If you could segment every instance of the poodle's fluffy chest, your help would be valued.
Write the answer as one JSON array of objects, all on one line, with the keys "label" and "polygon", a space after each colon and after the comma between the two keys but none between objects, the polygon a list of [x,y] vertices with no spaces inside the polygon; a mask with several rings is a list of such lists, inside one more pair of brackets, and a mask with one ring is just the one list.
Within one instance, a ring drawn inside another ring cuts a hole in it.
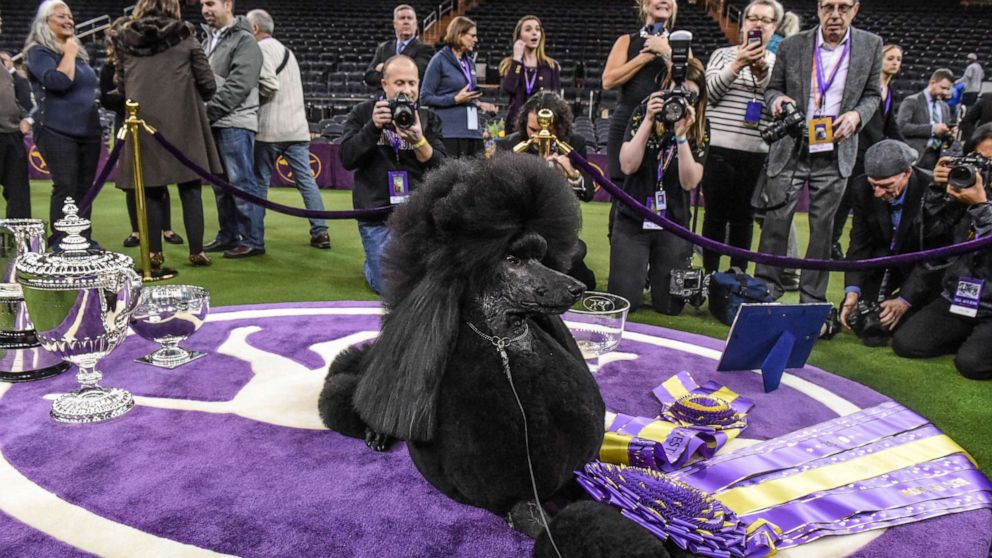
[{"label": "poodle's fluffy chest", "polygon": [[[448,364],[439,394],[436,435],[430,443],[410,443],[410,453],[421,472],[432,484],[454,499],[503,514],[517,501],[534,498],[528,470],[522,416],[495,347],[463,326],[455,351]],[[526,413],[532,463],[541,497],[546,498],[572,478],[573,472],[596,455],[603,437],[605,408],[597,385],[584,363],[538,326],[531,321],[529,339],[507,347],[514,385]]]}]

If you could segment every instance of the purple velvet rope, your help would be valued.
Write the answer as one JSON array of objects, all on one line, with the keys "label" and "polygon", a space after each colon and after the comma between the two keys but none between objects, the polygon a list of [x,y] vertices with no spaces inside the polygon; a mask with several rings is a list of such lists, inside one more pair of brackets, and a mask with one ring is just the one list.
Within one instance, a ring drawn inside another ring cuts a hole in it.
[{"label": "purple velvet rope", "polygon": [[297,217],[321,219],[358,219],[385,216],[392,210],[392,206],[387,206],[369,209],[340,211],[321,211],[297,208],[276,203],[244,191],[207,171],[185,156],[182,151],[169,142],[162,134],[156,131],[153,136],[158,142],[180,162],[198,174],[204,181],[220,188],[233,195],[270,210]]},{"label": "purple velvet rope", "polygon": [[79,214],[85,214],[90,208],[97,195],[101,192],[108,179],[110,174],[116,166],[124,145],[125,141],[117,141],[97,178],[78,206],[80,210]]},{"label": "purple velvet rope", "polygon": [[648,209],[611,181],[574,150],[568,154],[573,163],[588,173],[615,198],[619,200],[645,219],[664,227],[668,231],[678,237],[723,255],[745,258],[756,263],[780,267],[832,271],[845,271],[894,267],[956,256],[992,247],[992,236],[977,239],[945,247],[905,254],[852,261],[841,261],[814,259],[802,259],[755,252],[750,250],[729,246],[717,241],[695,234],[686,228]]}]

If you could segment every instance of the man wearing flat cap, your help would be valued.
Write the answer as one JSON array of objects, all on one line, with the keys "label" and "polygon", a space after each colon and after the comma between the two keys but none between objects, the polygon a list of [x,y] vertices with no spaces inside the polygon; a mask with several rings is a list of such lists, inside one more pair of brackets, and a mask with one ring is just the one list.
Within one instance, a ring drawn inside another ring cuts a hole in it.
[{"label": "man wearing flat cap", "polygon": [[[915,252],[922,248],[920,209],[923,197],[932,179],[931,173],[913,165],[918,156],[917,151],[897,140],[886,139],[870,147],[865,154],[865,174],[853,179],[850,185],[854,214],[847,260],[859,260]],[[891,331],[901,323],[908,312],[925,304],[933,297],[936,286],[933,279],[925,270],[910,265],[883,269],[849,271],[845,273],[845,298],[841,312],[841,321],[846,325],[859,300],[879,303],[881,323]]]}]

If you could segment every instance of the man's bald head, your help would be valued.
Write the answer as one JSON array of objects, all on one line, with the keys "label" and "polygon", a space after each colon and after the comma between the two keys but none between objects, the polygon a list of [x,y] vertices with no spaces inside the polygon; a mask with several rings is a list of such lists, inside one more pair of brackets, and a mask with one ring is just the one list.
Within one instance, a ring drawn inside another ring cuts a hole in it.
[{"label": "man's bald head", "polygon": [[408,69],[412,67],[415,72],[419,71],[414,60],[408,56],[404,55],[395,55],[386,60],[386,61],[383,65],[382,71],[383,79],[387,79],[387,76],[391,68],[395,67],[404,67]]}]

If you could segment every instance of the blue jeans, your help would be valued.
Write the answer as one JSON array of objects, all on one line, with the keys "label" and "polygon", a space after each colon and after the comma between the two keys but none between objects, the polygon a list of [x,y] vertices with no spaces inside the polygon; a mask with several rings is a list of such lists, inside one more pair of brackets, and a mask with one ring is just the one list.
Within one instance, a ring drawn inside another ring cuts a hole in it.
[{"label": "blue jeans", "polygon": [[[255,145],[254,155],[256,179],[261,188],[266,189],[270,183],[272,171],[277,159],[280,155],[284,157],[291,171],[293,180],[303,199],[306,209],[321,211],[325,209],[315,180],[311,172],[309,142],[284,142],[272,143],[258,141]],[[311,236],[328,232],[328,228],[324,219],[309,219]]]},{"label": "blue jeans", "polygon": [[380,224],[366,223],[359,221],[358,226],[361,239],[366,258],[364,265],[364,275],[369,286],[378,294],[382,294],[381,273],[381,258],[383,250],[389,239],[389,231],[386,225]]},{"label": "blue jeans", "polygon": [[[243,244],[256,249],[264,249],[264,208],[260,207],[226,192],[214,186],[220,229],[216,240],[223,244]],[[239,128],[214,128],[213,131],[218,150],[229,182],[241,190],[263,198],[267,197],[267,185],[261,186],[256,182],[253,166],[253,157],[255,138],[255,131]]]}]

